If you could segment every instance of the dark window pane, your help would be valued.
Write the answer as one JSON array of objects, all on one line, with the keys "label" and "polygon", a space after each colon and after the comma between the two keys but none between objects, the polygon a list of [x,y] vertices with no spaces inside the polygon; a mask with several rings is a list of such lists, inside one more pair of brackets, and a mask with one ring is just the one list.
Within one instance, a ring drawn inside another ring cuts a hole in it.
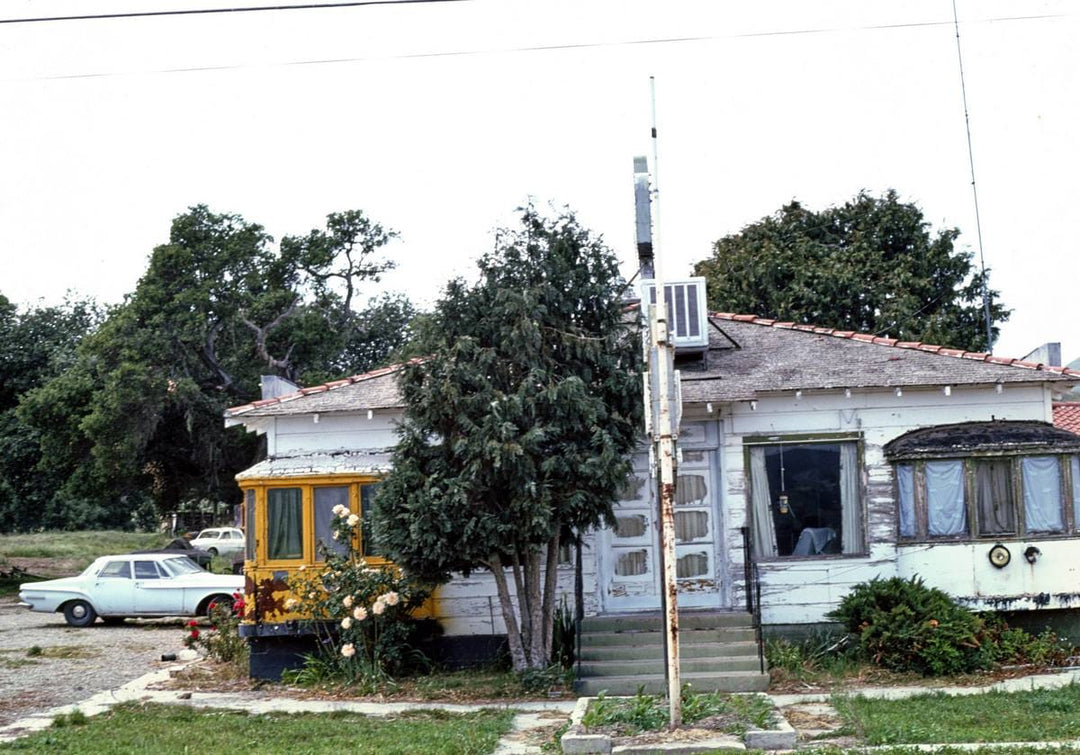
[{"label": "dark window pane", "polygon": [[770,504],[776,534],[777,556],[804,556],[841,552],[842,514],[840,475],[840,444],[808,443],[797,445],[769,446],[765,448],[765,460],[769,486],[773,499]]},{"label": "dark window pane", "polygon": [[1013,494],[1012,473],[1012,462],[1008,460],[976,461],[975,470],[976,514],[979,535],[1012,534],[1016,532],[1015,502]]},{"label": "dark window pane", "polygon": [[135,579],[159,579],[159,574],[155,562],[151,561],[134,561]]},{"label": "dark window pane", "polygon": [[314,507],[316,547],[316,560],[324,560],[325,556],[320,544],[326,549],[344,554],[348,551],[348,543],[338,541],[333,539],[331,525],[334,515],[332,509],[337,505],[349,507],[349,486],[336,486],[332,487],[314,487]]},{"label": "dark window pane", "polygon": [[299,559],[303,558],[303,526],[302,493],[300,488],[271,489],[267,491],[267,560]]}]

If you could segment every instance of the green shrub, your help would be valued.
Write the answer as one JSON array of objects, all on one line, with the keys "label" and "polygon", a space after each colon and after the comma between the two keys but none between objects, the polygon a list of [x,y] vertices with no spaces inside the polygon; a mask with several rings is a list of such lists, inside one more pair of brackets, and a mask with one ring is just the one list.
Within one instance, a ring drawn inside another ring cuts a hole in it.
[{"label": "green shrub", "polygon": [[[912,671],[930,676],[953,675],[989,668],[997,664],[1061,665],[1067,662],[1073,649],[1049,629],[1034,637],[1020,628],[1010,628],[1004,620],[993,614],[980,615],[970,612],[941,590],[926,587],[920,578],[876,579],[857,585],[828,616],[843,623],[848,632],[858,637],[860,645],[874,663],[896,671]],[[792,648],[777,648],[777,665],[785,668],[796,662],[797,654]]]},{"label": "green shrub", "polygon": [[993,654],[982,649],[983,619],[958,604],[942,590],[926,587],[919,576],[907,580],[901,578],[877,579],[857,585],[828,616],[841,622],[850,633],[857,635],[861,646],[871,660],[883,667],[902,672],[912,671],[931,676],[967,673],[990,666],[994,660]]}]

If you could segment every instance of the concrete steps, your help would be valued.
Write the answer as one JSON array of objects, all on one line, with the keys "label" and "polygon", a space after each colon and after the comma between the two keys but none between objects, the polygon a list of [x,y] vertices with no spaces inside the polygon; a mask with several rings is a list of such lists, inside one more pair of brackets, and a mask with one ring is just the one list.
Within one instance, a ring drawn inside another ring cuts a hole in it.
[{"label": "concrete steps", "polygon": [[[584,695],[594,695],[602,691],[612,695],[633,695],[641,689],[650,694],[665,692],[662,616],[658,613],[597,616],[585,619],[582,626],[579,678],[575,684],[575,691]],[[762,673],[751,615],[741,612],[687,611],[679,615],[681,682],[691,684],[696,691],[763,692],[768,686],[768,675]]]}]

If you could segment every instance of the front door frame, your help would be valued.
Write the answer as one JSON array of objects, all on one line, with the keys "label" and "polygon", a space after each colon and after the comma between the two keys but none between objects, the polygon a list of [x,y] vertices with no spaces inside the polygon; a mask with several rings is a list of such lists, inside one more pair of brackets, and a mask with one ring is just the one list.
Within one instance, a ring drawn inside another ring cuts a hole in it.
[{"label": "front door frame", "polygon": [[[604,613],[660,611],[659,522],[655,477],[649,477],[648,449],[644,445],[634,459],[635,475],[646,475],[647,481],[637,500],[637,507],[631,502],[623,506],[623,511],[646,517],[648,531],[642,537],[626,539],[621,547],[613,544],[613,531],[608,528],[601,529],[597,540],[597,584],[600,610]],[[723,515],[722,436],[721,422],[717,420],[682,423],[678,447],[683,459],[678,468],[679,476],[696,470],[706,470],[709,483],[707,493],[710,503],[711,540],[706,541],[713,564],[711,580],[688,580],[682,583],[679,593],[679,608],[726,610],[731,609],[730,568],[727,556],[726,529]],[[639,577],[619,578],[615,577],[616,549],[645,551],[647,572]],[[693,548],[692,544],[679,544],[676,549],[683,552]]]}]

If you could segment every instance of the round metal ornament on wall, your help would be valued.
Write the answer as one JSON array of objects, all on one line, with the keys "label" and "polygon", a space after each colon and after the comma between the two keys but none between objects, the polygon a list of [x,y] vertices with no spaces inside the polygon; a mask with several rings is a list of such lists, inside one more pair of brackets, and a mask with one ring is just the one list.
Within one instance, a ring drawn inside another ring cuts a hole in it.
[{"label": "round metal ornament on wall", "polygon": [[989,551],[988,556],[990,563],[997,568],[1003,568],[1009,564],[1011,560],[1011,553],[1003,544],[997,543]]}]

